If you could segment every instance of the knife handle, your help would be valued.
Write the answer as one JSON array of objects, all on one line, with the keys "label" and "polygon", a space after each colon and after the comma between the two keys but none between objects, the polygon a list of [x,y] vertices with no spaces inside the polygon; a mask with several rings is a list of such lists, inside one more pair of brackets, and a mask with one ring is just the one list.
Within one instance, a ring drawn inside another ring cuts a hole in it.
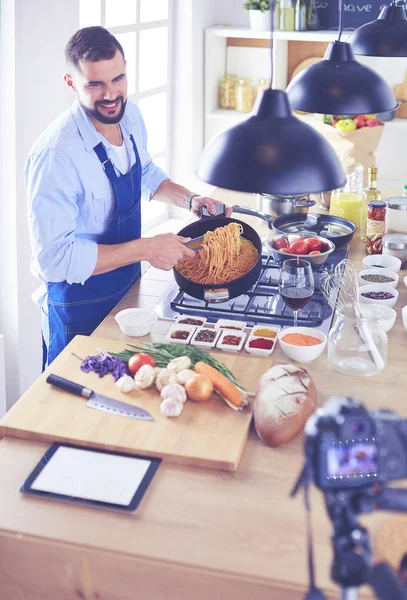
[{"label": "knife handle", "polygon": [[89,399],[93,391],[81,385],[61,377],[54,374],[51,374],[47,377],[46,382],[58,388],[76,395],[84,397]]}]

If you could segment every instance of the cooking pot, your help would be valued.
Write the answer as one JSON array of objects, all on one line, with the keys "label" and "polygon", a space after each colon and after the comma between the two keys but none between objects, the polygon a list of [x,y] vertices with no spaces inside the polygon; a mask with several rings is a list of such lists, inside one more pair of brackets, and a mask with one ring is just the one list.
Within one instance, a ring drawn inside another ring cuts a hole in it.
[{"label": "cooking pot", "polygon": [[295,214],[304,214],[308,213],[309,208],[315,205],[315,201],[309,199],[307,194],[292,196],[284,196],[264,194],[256,194],[257,198],[257,209],[262,212],[273,215],[280,216]]},{"label": "cooking pot", "polygon": [[[262,241],[255,229],[246,223],[236,219],[222,216],[207,216],[203,215],[200,220],[188,225],[179,231],[178,235],[193,238],[204,235],[208,231],[212,231],[219,227],[225,226],[233,222],[241,224],[243,228],[242,236],[253,243],[258,251],[259,255],[258,259],[254,266],[245,274],[241,277],[227,283],[213,284],[202,284],[194,282],[186,278],[178,272],[176,268],[173,269],[175,280],[180,288],[187,294],[191,296],[211,303],[227,301],[244,293],[258,281],[262,266],[261,258],[262,250]],[[223,205],[215,205],[217,209]]]}]

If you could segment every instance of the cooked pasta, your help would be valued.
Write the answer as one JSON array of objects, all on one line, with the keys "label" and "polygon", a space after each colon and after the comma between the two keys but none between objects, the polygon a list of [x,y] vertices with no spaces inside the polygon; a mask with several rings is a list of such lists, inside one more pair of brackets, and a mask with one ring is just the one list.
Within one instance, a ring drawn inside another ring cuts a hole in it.
[{"label": "cooked pasta", "polygon": [[197,283],[206,284],[218,284],[227,283],[243,276],[256,264],[259,254],[254,245],[248,240],[241,236],[243,229],[241,224],[233,222],[225,226],[205,233],[202,243],[203,247],[195,252],[195,257],[179,262],[176,266],[177,271],[187,279]]}]

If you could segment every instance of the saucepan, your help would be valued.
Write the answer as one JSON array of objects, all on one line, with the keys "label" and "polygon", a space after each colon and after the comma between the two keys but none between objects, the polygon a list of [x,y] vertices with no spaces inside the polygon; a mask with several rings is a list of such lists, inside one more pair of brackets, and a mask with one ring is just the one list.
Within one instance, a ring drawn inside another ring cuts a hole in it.
[{"label": "saucepan", "polygon": [[[194,282],[186,278],[174,267],[173,271],[175,280],[180,288],[187,294],[195,298],[203,300],[210,303],[223,302],[243,294],[256,283],[260,275],[262,264],[261,260],[262,246],[262,241],[255,229],[246,223],[234,218],[230,218],[223,216],[211,216],[206,211],[202,211],[203,213],[200,220],[188,225],[179,231],[178,235],[186,237],[195,238],[204,234],[208,231],[212,231],[219,227],[225,226],[233,222],[241,224],[243,228],[242,236],[254,244],[259,254],[258,259],[254,266],[243,276],[228,283],[210,284],[203,284]],[[222,208],[224,213],[224,205],[215,205],[217,209]]]},{"label": "saucepan", "polygon": [[343,218],[324,214],[313,213],[288,215],[279,217],[271,217],[269,214],[243,206],[235,205],[232,208],[235,213],[245,214],[258,217],[264,220],[268,223],[268,227],[277,233],[286,234],[305,234],[321,236],[332,241],[336,248],[340,248],[348,244],[351,240],[356,230],[356,226],[353,222]]},{"label": "saucepan", "polygon": [[277,216],[280,216],[296,214],[306,214],[310,208],[316,204],[316,202],[310,199],[307,194],[292,196],[287,196],[263,194],[256,194],[256,203],[259,211]]}]

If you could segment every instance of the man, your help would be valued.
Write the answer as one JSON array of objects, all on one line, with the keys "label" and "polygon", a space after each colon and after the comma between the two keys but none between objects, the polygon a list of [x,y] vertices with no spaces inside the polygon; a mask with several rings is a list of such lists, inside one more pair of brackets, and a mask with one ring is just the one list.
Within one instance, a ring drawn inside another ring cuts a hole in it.
[{"label": "man", "polygon": [[65,50],[67,70],[63,80],[76,95],[76,100],[71,109],[56,119],[34,144],[26,163],[25,178],[29,204],[29,227],[33,253],[31,263],[31,272],[44,282],[37,300],[43,310],[43,368],[50,363],[76,334],[90,334],[130,289],[140,277],[140,261],[144,260],[163,270],[170,270],[179,260],[195,255],[185,244],[187,239],[170,233],[149,238],[141,238],[140,197],[167,202],[176,206],[188,208],[197,216],[202,205],[214,214],[214,200],[202,197],[171,181],[167,175],[153,163],[146,149],[147,135],[141,113],[133,102],[127,100],[127,84],[124,52],[117,39],[102,27],[89,27],[78,31],[69,41]]},{"label": "man", "polygon": [[399,580],[407,590],[407,553],[405,553],[402,558],[400,562],[398,574],[399,578]]}]

